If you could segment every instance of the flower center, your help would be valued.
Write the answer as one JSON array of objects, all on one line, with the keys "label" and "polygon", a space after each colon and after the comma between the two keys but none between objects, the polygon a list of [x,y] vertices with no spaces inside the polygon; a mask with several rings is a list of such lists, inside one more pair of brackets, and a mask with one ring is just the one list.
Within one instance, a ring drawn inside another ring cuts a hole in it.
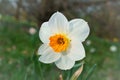
[{"label": "flower center", "polygon": [[68,48],[70,40],[66,37],[66,35],[61,34],[57,34],[52,36],[49,38],[50,42],[49,45],[52,47],[55,52],[60,52],[64,51]]}]

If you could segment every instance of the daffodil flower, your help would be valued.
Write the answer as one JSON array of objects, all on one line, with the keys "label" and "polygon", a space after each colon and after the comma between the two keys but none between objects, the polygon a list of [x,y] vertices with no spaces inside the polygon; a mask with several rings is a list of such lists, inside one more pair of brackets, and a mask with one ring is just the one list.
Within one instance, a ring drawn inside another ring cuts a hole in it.
[{"label": "daffodil flower", "polygon": [[87,23],[87,22],[82,19],[74,19],[68,22],[68,21],[65,16],[61,13],[59,12],[55,12],[51,17],[48,22],[44,22],[41,26],[39,33],[39,36],[41,40],[43,43],[38,50],[38,54],[42,56],[39,57],[39,61],[45,63],[51,63],[55,62],[56,66],[60,69],[62,70],[66,70],[71,69],[74,65],[76,60],[77,61],[83,59],[85,56],[85,51],[83,46],[82,43],[87,37],[89,34],[89,27]]}]

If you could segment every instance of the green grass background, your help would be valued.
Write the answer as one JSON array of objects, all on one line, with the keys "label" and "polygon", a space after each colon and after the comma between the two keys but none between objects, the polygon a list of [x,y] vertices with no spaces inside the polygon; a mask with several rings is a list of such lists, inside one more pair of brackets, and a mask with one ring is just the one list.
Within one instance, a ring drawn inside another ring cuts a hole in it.
[{"label": "green grass background", "polygon": [[[37,50],[42,43],[41,42],[38,35],[39,29],[36,25],[37,24],[29,22],[23,21],[19,21],[21,22],[16,21],[15,19],[8,16],[4,16],[1,20],[0,18],[0,80],[43,80],[58,80],[59,74],[63,73],[62,74],[65,80],[75,72],[79,67],[72,69],[72,71],[62,71],[56,68],[55,64],[45,64],[38,62],[38,57],[39,56],[35,55]],[[90,34],[90,35],[87,39],[85,42],[83,42],[86,52],[86,58],[84,59],[85,61],[84,70],[80,76],[78,80],[84,80],[84,79],[87,75],[90,68],[95,64],[97,64],[97,65],[93,72],[90,76],[88,80],[120,80],[120,43],[118,42],[112,42],[112,41],[97,37],[96,35]],[[37,33],[33,35],[30,35],[29,32],[29,28],[30,28],[33,27],[37,30]],[[109,47],[113,45],[117,47],[117,51],[115,52],[111,52]],[[89,40],[91,41],[91,45],[87,46],[86,43],[87,40]],[[95,52],[91,53],[90,51],[93,47],[95,50]],[[77,62],[78,64],[80,63],[78,62]]]}]

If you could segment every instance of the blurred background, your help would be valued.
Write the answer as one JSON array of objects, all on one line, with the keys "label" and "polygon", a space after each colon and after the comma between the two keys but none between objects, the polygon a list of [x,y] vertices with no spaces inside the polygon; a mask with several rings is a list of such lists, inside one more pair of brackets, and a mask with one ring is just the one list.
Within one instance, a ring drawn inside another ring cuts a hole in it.
[{"label": "blurred background", "polygon": [[[59,11],[61,12],[70,20],[74,18],[82,18],[86,20],[90,26],[91,32],[89,36],[85,42],[83,42],[83,43],[85,47],[87,57],[83,60],[85,60],[85,66],[84,71],[81,76],[78,80],[84,80],[83,76],[84,77],[86,77],[88,71],[94,64],[98,64],[97,65],[93,73],[89,78],[88,80],[120,80],[120,26],[120,0],[0,0],[0,80],[59,80],[58,78],[60,73],[62,73],[64,78],[66,78],[67,72],[68,71],[61,71],[57,69],[55,65],[51,64],[45,64],[38,62],[37,57],[35,54],[39,46],[42,44],[40,40],[38,35],[40,27],[43,22],[47,21],[54,12]],[[76,68],[72,70],[71,75],[72,75],[77,68]]]}]

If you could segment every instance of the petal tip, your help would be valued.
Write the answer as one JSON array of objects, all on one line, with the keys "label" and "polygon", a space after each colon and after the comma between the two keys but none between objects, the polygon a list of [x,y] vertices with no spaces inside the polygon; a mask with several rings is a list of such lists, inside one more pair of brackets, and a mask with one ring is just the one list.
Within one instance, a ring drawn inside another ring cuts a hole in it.
[{"label": "petal tip", "polygon": [[63,14],[61,12],[57,11],[56,13],[59,14]]}]

